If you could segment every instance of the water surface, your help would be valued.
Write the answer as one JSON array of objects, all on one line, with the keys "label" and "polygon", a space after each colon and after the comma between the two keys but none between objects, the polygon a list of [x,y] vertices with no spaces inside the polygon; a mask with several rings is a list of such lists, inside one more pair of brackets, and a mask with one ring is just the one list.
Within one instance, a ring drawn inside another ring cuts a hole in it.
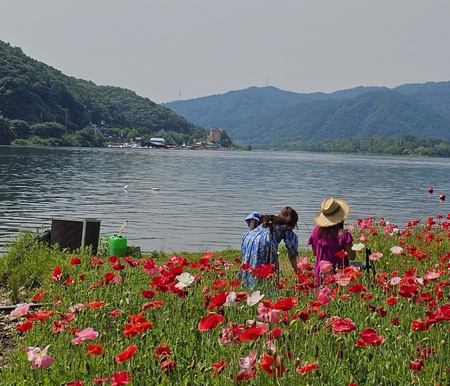
[{"label": "water surface", "polygon": [[[239,248],[241,235],[246,229],[244,219],[248,212],[257,210],[266,213],[277,213],[283,206],[290,205],[299,212],[300,218],[298,233],[301,246],[305,246],[307,237],[314,225],[313,218],[323,198],[333,196],[346,199],[352,207],[348,223],[367,216],[382,217],[398,225],[408,220],[450,213],[448,201],[439,200],[439,193],[447,194],[450,201],[450,164],[448,159],[386,157],[289,152],[259,151],[246,152],[220,151],[188,151],[145,149],[33,148],[0,146],[0,175],[3,187],[0,191],[0,212],[2,216],[0,227],[0,246],[21,230],[42,230],[50,227],[52,217],[93,218],[101,220],[101,236],[116,234],[124,221],[128,221],[123,234],[128,240],[128,244],[139,245],[144,251],[163,250],[167,252],[217,250],[229,247]],[[434,187],[434,194],[428,194],[428,187]]]}]

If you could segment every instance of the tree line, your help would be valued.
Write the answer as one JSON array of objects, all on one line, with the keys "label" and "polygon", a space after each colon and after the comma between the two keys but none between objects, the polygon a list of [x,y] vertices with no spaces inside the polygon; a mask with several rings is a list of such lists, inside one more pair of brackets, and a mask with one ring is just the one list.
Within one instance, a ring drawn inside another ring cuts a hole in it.
[{"label": "tree line", "polygon": [[298,151],[321,152],[357,154],[416,156],[441,157],[450,157],[450,141],[438,138],[418,139],[409,133],[398,138],[375,137],[367,138],[338,139],[319,141],[295,141],[284,143],[275,143],[274,147],[285,150]]}]

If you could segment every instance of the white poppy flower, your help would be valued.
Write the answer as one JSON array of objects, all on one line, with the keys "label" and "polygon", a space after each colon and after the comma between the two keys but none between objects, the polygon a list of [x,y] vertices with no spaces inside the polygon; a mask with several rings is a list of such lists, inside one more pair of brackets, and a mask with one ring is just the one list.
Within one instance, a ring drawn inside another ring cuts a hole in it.
[{"label": "white poppy flower", "polygon": [[390,248],[391,253],[394,254],[399,254],[403,253],[403,249],[399,246],[394,246]]},{"label": "white poppy flower", "polygon": [[228,293],[226,300],[224,304],[224,306],[235,306],[237,305],[236,298],[236,292],[232,291]]},{"label": "white poppy flower", "polygon": [[247,298],[247,304],[250,306],[252,306],[258,303],[264,296],[264,294],[260,294],[260,290],[253,292],[252,295]]},{"label": "white poppy flower", "polygon": [[362,243],[357,243],[352,246],[352,250],[357,251],[362,251],[365,247],[366,246]]},{"label": "white poppy flower", "polygon": [[176,278],[179,282],[174,286],[177,288],[182,289],[189,286],[189,285],[193,283],[195,279],[194,276],[193,276],[187,272],[183,272],[182,274],[176,276]]}]

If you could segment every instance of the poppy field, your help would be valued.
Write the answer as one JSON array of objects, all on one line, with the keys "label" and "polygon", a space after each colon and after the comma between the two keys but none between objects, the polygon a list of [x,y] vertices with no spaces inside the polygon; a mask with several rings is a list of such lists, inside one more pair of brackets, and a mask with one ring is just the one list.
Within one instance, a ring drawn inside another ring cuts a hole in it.
[{"label": "poppy field", "polygon": [[[10,315],[18,321],[14,333],[18,344],[8,366],[0,370],[1,385],[239,385],[336,385],[351,386],[374,385],[449,385],[450,379],[449,320],[450,218],[449,214],[410,222],[398,226],[371,218],[361,219],[350,227],[359,261],[364,262],[367,248],[373,271],[351,266],[333,274],[325,264],[322,268],[325,279],[319,289],[314,282],[313,269],[314,259],[309,249],[300,251],[297,274],[292,271],[284,249],[280,248],[281,275],[278,282],[271,266],[261,266],[252,273],[261,278],[255,288],[245,288],[237,279],[240,268],[239,251],[225,250],[220,252],[161,256],[157,254],[137,257],[93,256],[83,251],[77,254],[61,254],[27,301],[17,305]],[[31,307],[38,302],[42,307]]]}]

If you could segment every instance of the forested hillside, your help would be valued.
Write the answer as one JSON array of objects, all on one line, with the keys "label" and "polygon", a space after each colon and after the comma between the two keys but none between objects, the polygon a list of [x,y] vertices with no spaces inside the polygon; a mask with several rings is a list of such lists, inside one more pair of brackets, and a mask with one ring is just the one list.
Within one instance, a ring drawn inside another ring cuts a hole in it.
[{"label": "forested hillside", "polygon": [[[180,142],[190,142],[206,138],[207,133],[202,127],[188,122],[185,118],[165,107],[157,104],[146,98],[141,97],[129,90],[116,87],[98,86],[95,83],[67,76],[52,67],[26,56],[21,49],[0,41],[0,124],[0,144],[8,144],[16,138],[27,139],[34,136],[46,139],[59,138],[51,144],[68,144],[72,141],[79,141],[74,136],[84,130],[85,138],[93,124],[109,134],[114,135],[120,133],[126,137],[129,132],[144,139],[161,130],[167,132],[169,137]],[[101,144],[95,141],[97,146]]]},{"label": "forested hillside", "polygon": [[225,129],[237,144],[262,147],[282,146],[289,142],[332,140],[337,139],[398,138],[404,135],[410,135],[418,139],[435,138],[450,140],[450,82],[430,83],[420,85],[406,85],[391,89],[383,87],[362,87],[326,94],[322,93],[300,94],[282,91],[273,87],[254,88],[190,100],[172,102],[164,104],[193,122],[203,125],[215,125]]}]

